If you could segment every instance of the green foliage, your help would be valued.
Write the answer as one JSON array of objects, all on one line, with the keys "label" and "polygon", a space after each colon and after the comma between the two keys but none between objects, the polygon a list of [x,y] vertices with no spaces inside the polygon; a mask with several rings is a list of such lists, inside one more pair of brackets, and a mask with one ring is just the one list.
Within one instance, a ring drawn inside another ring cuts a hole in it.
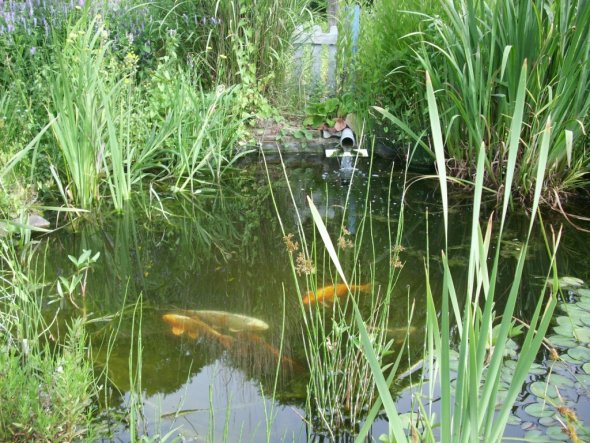
[{"label": "green foliage", "polygon": [[325,123],[329,126],[333,126],[339,105],[339,99],[334,97],[321,102],[309,104],[305,110],[306,117],[304,120],[303,124],[308,126],[317,127]]},{"label": "green foliage", "polygon": [[340,97],[332,97],[320,102],[310,103],[305,109],[305,118],[303,124],[307,126],[318,127],[324,124],[329,127],[333,127],[336,121],[336,118],[344,118],[350,113],[354,111],[354,107],[352,101],[352,95],[346,94]]},{"label": "green foliage", "polygon": [[101,424],[96,417],[97,383],[87,351],[87,340],[83,320],[71,320],[65,338],[55,344],[56,331],[46,324],[41,308],[44,285],[36,281],[34,274],[33,250],[28,243],[19,251],[8,240],[0,240],[1,285],[0,290],[0,441],[71,441],[77,439],[93,439]]},{"label": "green foliage", "polygon": [[94,412],[93,401],[96,394],[91,364],[86,357],[85,338],[82,323],[76,320],[71,326],[62,349],[53,352],[48,345],[35,347],[27,352],[18,352],[14,349],[3,347],[0,354],[0,439],[4,441],[69,441],[87,436]]},{"label": "green foliage", "polygon": [[590,100],[585,92],[590,86],[590,49],[587,44],[590,33],[590,6],[586,1],[567,0],[549,3],[533,0],[516,2],[458,0],[444,4],[444,17],[432,17],[424,33],[421,47],[417,54],[422,66],[430,73],[441,110],[441,119],[446,130],[445,145],[447,155],[458,162],[457,174],[463,170],[473,177],[479,142],[486,145],[485,171],[487,184],[499,187],[503,181],[507,162],[507,151],[503,143],[510,126],[510,117],[515,109],[521,66],[526,60],[528,64],[526,108],[521,136],[523,143],[515,175],[515,191],[528,197],[533,193],[535,173],[540,161],[540,148],[548,116],[552,115],[552,128],[548,160],[546,196],[552,192],[579,187],[588,180],[584,176],[590,162],[585,146],[584,124],[590,105]]},{"label": "green foliage", "polygon": [[56,122],[51,126],[64,161],[63,177],[68,177],[66,184],[72,183],[70,191],[75,204],[84,209],[92,208],[99,198],[99,176],[104,158],[103,133],[105,121],[101,92],[109,87],[103,84],[113,80],[113,76],[105,72],[107,54],[110,44],[105,37],[104,30],[100,25],[95,29],[96,20],[88,20],[82,18],[70,31],[61,53],[58,57],[57,72],[51,73],[49,79],[52,98],[50,109],[51,118],[56,117]]},{"label": "green foliage", "polygon": [[[423,420],[405,432],[425,441],[474,441],[501,442],[511,409],[534,362],[550,323],[556,302],[557,272],[554,259],[559,237],[546,247],[550,253],[551,267],[547,275],[514,369],[508,389],[504,392],[500,410],[496,411],[503,368],[507,366],[505,352],[515,329],[513,316],[520,289],[528,244],[534,224],[543,185],[551,131],[550,121],[543,133],[538,165],[534,179],[535,188],[529,230],[518,260],[512,283],[501,314],[496,311],[496,278],[501,265],[500,255],[504,226],[507,216],[520,141],[519,136],[524,129],[522,114],[524,108],[527,71],[525,62],[519,77],[516,103],[512,119],[511,135],[506,144],[508,151],[502,208],[495,252],[491,245],[492,218],[484,229],[479,225],[484,178],[485,144],[481,143],[477,161],[477,172],[474,193],[470,255],[465,293],[462,298],[457,292],[449,266],[448,249],[442,253],[443,269],[442,304],[438,313],[430,285],[431,271],[427,261],[426,266],[428,312],[425,362],[428,393],[424,398],[419,395],[414,396]],[[438,163],[444,162],[443,136],[432,84],[427,74],[426,84],[433,139]],[[390,424],[389,441],[410,441],[405,437],[400,437],[399,417],[394,408],[387,411]],[[445,171],[443,167],[439,172],[446,228],[448,216]],[[456,329],[458,337],[457,367],[452,370],[451,329]],[[434,397],[435,380],[440,388],[440,417],[433,416],[431,402]],[[380,391],[383,403],[392,402],[391,394],[385,388]],[[363,347],[369,359],[374,353],[369,342]],[[440,437],[434,436],[434,428],[440,428]],[[376,377],[382,378],[378,368],[373,370]],[[546,291],[551,294],[546,301]],[[499,314],[500,321],[494,321]]]},{"label": "green foliage", "polygon": [[[377,105],[384,108],[403,121],[416,132],[420,132],[428,123],[423,78],[417,71],[414,48],[423,25],[424,14],[439,14],[441,2],[434,0],[425,1],[405,0],[375,0],[372,5],[365,5],[362,9],[358,52],[356,56],[351,88],[359,107],[366,113],[370,106]],[[385,123],[385,133],[396,142],[403,142],[412,139],[405,132],[392,125],[393,131]],[[380,127],[382,122],[373,122]]]}]

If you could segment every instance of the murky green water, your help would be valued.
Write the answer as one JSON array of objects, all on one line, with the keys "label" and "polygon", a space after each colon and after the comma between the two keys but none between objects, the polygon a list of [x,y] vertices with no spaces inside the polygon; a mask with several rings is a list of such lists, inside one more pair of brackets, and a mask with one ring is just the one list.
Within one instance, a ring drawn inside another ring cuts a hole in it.
[{"label": "murky green water", "polygon": [[[97,321],[91,325],[93,352],[98,362],[107,362],[107,340],[117,332],[107,370],[112,383],[109,403],[123,410],[130,400],[130,348],[137,345],[137,326],[132,328],[134,303],[142,296],[141,332],[142,360],[140,386],[145,398],[145,421],[141,424],[150,435],[173,433],[191,441],[266,441],[270,432],[270,441],[322,439],[311,434],[303,419],[306,393],[307,373],[302,340],[301,313],[282,232],[277,221],[264,166],[252,163],[220,189],[204,189],[190,197],[167,195],[156,189],[138,197],[126,214],[64,228],[44,241],[48,255],[46,276],[68,276],[74,271],[67,254],[79,256],[85,248],[102,254],[88,277],[86,299],[76,298],[75,302]],[[270,166],[269,174],[285,232],[297,234],[298,216],[292,205],[296,205],[308,239],[313,238],[313,225],[304,197],[311,195],[336,240],[343,225],[353,238],[363,232],[367,239],[357,258],[351,250],[341,252],[344,270],[361,269],[361,280],[374,272],[378,282],[386,283],[390,267],[390,235],[395,236],[404,177],[399,171],[390,176],[389,165],[362,165],[349,186],[343,180],[335,160],[302,161],[296,157],[287,161],[292,200],[280,166]],[[415,302],[414,326],[411,342],[420,355],[425,312],[424,273],[427,239],[433,276],[439,275],[443,230],[437,187],[434,180],[413,181],[407,192],[401,259],[405,265],[396,286],[390,317],[390,329],[405,327],[410,305]],[[269,330],[248,335],[229,330],[219,330],[234,340],[232,347],[212,336],[174,335],[161,315],[189,309],[228,311],[254,317],[269,323]],[[458,196],[451,203],[450,262],[458,280],[466,263],[471,206]],[[558,263],[562,274],[590,280],[589,258],[583,246],[590,244],[587,235],[567,229]],[[538,237],[530,251],[518,315],[525,318],[535,304],[541,278],[547,268],[545,247]],[[510,218],[499,279],[509,279],[529,220],[523,215]],[[283,356],[275,398],[271,400],[281,341]],[[75,314],[71,303],[63,299],[48,307]],[[114,426],[117,441],[129,440],[129,430],[123,425]],[[386,428],[382,421],[377,423],[373,432],[376,437]],[[400,398],[400,410],[409,407],[407,393]],[[119,312],[126,305],[124,316],[100,320]],[[545,216],[545,224],[556,223],[562,219]],[[371,222],[363,224],[366,203]],[[329,275],[320,275],[320,281],[331,283]],[[439,283],[433,280],[435,295]],[[510,431],[518,436],[519,427]]]}]

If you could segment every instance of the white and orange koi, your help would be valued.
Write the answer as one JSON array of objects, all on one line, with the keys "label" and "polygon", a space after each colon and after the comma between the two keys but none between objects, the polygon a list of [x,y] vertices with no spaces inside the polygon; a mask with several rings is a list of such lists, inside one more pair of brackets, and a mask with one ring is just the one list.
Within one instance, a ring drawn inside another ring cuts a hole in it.
[{"label": "white and orange koi", "polygon": [[205,323],[198,319],[179,314],[169,313],[162,316],[163,321],[170,325],[172,328],[172,334],[179,336],[185,334],[191,338],[196,339],[200,337],[204,337],[220,343],[226,348],[230,348],[233,342],[233,338],[229,336],[220,333]]}]

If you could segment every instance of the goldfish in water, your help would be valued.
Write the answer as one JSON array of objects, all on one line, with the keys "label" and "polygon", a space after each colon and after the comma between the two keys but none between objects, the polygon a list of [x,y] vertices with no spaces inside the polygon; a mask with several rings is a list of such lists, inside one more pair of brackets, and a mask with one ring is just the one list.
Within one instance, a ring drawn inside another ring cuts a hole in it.
[{"label": "goldfish in water", "polygon": [[[336,297],[342,297],[348,293],[348,287],[344,284],[336,284],[320,288],[316,291],[310,291],[306,293],[303,299],[303,304],[333,302]],[[372,287],[370,283],[362,285],[350,285],[350,292],[363,292],[367,293],[370,292]]]},{"label": "goldfish in water", "polygon": [[263,331],[269,329],[269,325],[265,322],[259,319],[240,314],[237,314],[223,311],[205,310],[187,310],[186,314],[192,318],[195,318],[204,322],[215,328],[225,328],[233,332],[244,331]]},{"label": "goldfish in water", "polygon": [[163,321],[172,326],[172,334],[179,336],[186,333],[190,338],[196,339],[200,337],[204,337],[218,342],[228,349],[232,344],[234,338],[220,333],[205,323],[198,319],[189,317],[184,315],[169,313],[162,316]]}]

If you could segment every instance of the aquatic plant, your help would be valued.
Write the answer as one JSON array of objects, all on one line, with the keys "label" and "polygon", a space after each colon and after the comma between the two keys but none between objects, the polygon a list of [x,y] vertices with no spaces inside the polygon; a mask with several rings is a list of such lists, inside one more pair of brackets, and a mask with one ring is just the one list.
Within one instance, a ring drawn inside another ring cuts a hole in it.
[{"label": "aquatic plant", "polygon": [[[300,214],[297,215],[299,236],[299,241],[294,241],[294,234],[286,234],[278,208],[277,213],[297,290],[297,296],[303,319],[304,349],[310,373],[307,389],[306,412],[314,433],[328,435],[332,440],[339,436],[354,434],[377,394],[369,362],[362,359],[360,324],[351,320],[351,313],[358,303],[364,307],[362,318],[363,328],[369,328],[371,332],[369,340],[375,350],[376,361],[383,364],[383,358],[392,351],[393,341],[386,335],[392,295],[399,269],[391,266],[388,281],[382,285],[376,283],[375,269],[371,265],[366,270],[359,264],[359,255],[362,250],[376,251],[375,239],[369,234],[373,229],[368,203],[365,210],[355,232],[354,242],[344,224],[345,216],[341,225],[336,227],[342,248],[337,250],[330,242],[330,248],[322,249],[320,240],[314,235],[310,238],[305,237]],[[309,207],[324,242],[330,237],[320,214],[308,196]],[[345,275],[338,261],[339,255],[348,257],[353,265],[348,267]],[[393,244],[400,244],[403,221],[403,209],[397,236],[388,240]],[[351,210],[347,207],[354,179],[348,184],[345,211]],[[362,192],[366,203],[372,190],[368,187]],[[305,277],[306,292],[299,284],[298,276]],[[290,190],[287,170],[282,162],[287,184]],[[402,354],[399,352],[395,367],[399,365]],[[334,259],[333,265],[329,257]]]},{"label": "aquatic plant", "polygon": [[83,319],[69,321],[65,337],[61,337],[53,322],[46,322],[42,311],[43,297],[47,295],[45,282],[34,272],[38,270],[31,242],[18,250],[9,240],[0,239],[0,357],[0,439],[4,441],[48,441],[81,439],[94,440],[104,429],[95,415],[98,384],[93,372],[87,349],[88,342]]},{"label": "aquatic plant", "polygon": [[[442,125],[445,129],[444,146],[449,171],[454,177],[475,178],[480,143],[485,143],[484,184],[499,189],[508,178],[506,172],[510,154],[504,142],[510,129],[511,117],[519,106],[518,93],[521,66],[526,61],[528,65],[526,82],[527,92],[520,135],[524,142],[520,146],[515,172],[513,192],[528,199],[533,197],[536,184],[535,172],[543,160],[541,156],[543,139],[549,137],[546,175],[541,200],[557,206],[564,192],[579,188],[588,182],[587,172],[590,161],[586,147],[585,125],[590,104],[590,100],[585,92],[590,86],[590,50],[587,43],[590,35],[590,6],[586,1],[568,0],[548,3],[535,0],[520,2],[457,0],[443,3],[443,17],[430,17],[422,33],[422,43],[417,52],[418,59],[431,77],[439,106]],[[552,131],[548,134],[544,128],[550,116]]]},{"label": "aquatic plant", "polygon": [[[510,290],[501,313],[496,313],[497,294],[496,279],[501,261],[500,251],[504,225],[508,212],[522,128],[527,67],[525,63],[521,70],[515,108],[507,141],[508,157],[502,207],[495,251],[492,256],[491,245],[492,217],[483,230],[480,225],[481,203],[484,179],[485,145],[481,143],[477,161],[477,178],[474,191],[471,238],[466,291],[462,296],[456,292],[452,274],[448,264],[449,250],[442,251],[443,269],[442,307],[437,313],[430,284],[433,275],[427,260],[426,267],[428,312],[425,360],[427,382],[426,405],[421,393],[423,385],[418,386],[414,396],[418,409],[407,427],[403,426],[381,368],[373,363],[372,369],[390,425],[388,438],[399,442],[420,439],[427,441],[455,441],[480,440],[488,442],[501,441],[513,405],[534,362],[548,328],[556,302],[558,287],[554,257],[561,236],[557,233],[546,246],[551,260],[551,267],[545,280],[519,355],[509,387],[503,395],[499,411],[495,408],[499,396],[502,368],[507,365],[504,354],[514,322],[514,308],[519,295],[528,243],[535,221],[542,189],[552,127],[550,118],[543,132],[528,233],[516,265]],[[443,138],[433,86],[427,74],[426,79],[428,105],[434,147],[439,167],[439,178],[442,198],[445,233],[448,229],[448,210]],[[451,328],[457,331],[458,364],[456,369],[451,369]],[[361,330],[366,358],[374,362],[375,354],[366,333]],[[434,416],[432,401],[435,395],[435,386],[440,386],[440,415]],[[367,426],[359,435],[359,440],[369,431]],[[495,321],[496,315],[501,315],[499,323]],[[491,268],[487,260],[491,254]]]}]

